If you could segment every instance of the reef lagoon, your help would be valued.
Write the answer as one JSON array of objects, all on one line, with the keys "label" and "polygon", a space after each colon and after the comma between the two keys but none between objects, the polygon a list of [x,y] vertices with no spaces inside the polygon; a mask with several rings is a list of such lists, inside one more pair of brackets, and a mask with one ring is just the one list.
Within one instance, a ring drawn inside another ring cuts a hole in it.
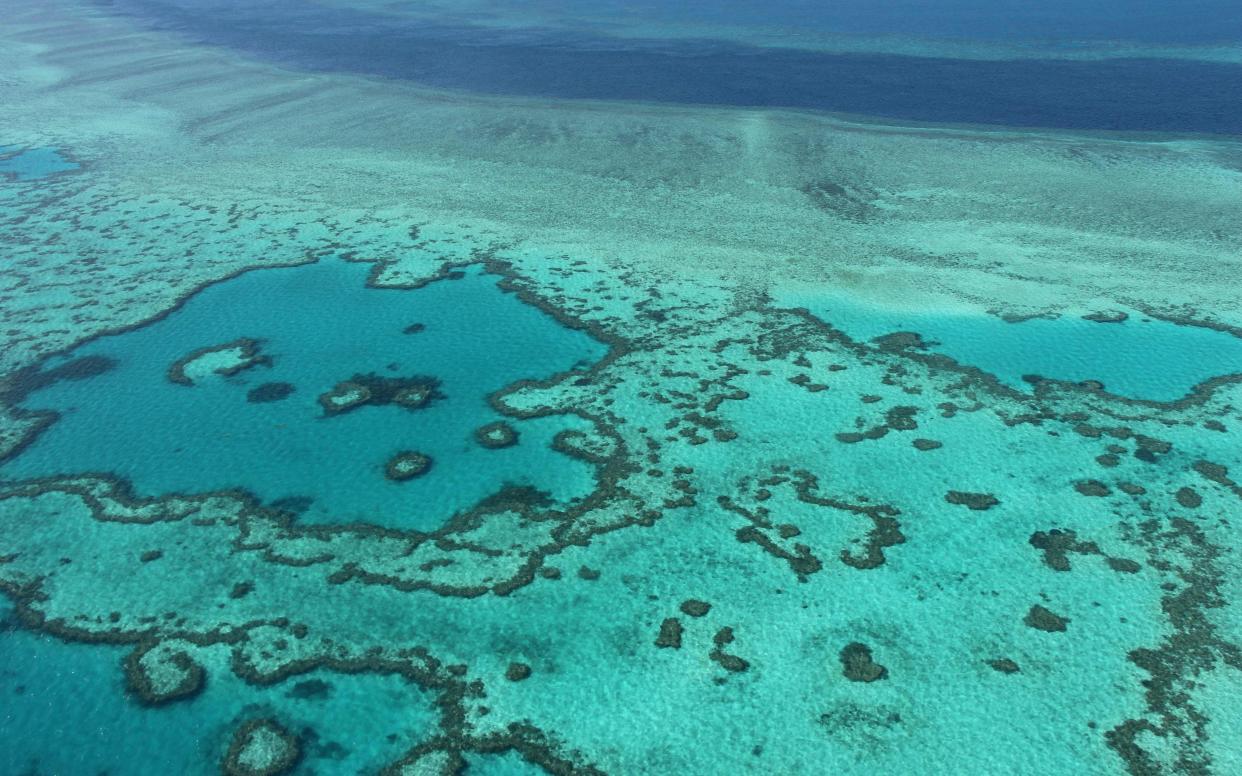
[{"label": "reef lagoon", "polygon": [[[162,320],[93,341],[48,362],[17,384],[34,388],[19,409],[44,418],[48,427],[1,471],[9,478],[35,479],[80,472],[110,472],[128,481],[142,496],[238,488],[297,512],[302,522],[357,522],[397,528],[431,530],[507,486],[539,490],[561,502],[583,499],[594,489],[592,465],[556,452],[552,442],[558,434],[592,430],[573,416],[508,422],[488,404],[488,395],[521,380],[538,380],[594,363],[607,348],[499,289],[474,268],[421,290],[367,289],[368,266],[326,258],[308,266],[250,272],[199,292]],[[435,475],[405,482],[388,474],[386,464],[407,449],[430,458]],[[475,436],[494,423],[514,438],[504,449]],[[77,364],[88,366],[89,378],[73,374]]]},{"label": "reef lagoon", "polygon": [[1242,770],[1242,154],[1242,16],[1233,3],[1082,2],[740,2],[703,6],[654,1],[292,0],[11,0],[0,30],[0,774],[924,774],[1234,774]]}]

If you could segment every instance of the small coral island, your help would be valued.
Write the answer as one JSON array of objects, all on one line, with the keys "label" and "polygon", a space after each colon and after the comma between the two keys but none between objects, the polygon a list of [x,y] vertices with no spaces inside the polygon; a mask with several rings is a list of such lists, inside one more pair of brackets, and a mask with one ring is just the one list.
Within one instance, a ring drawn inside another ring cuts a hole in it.
[{"label": "small coral island", "polygon": [[518,432],[510,425],[502,420],[479,427],[474,433],[475,440],[484,448],[495,449],[510,447],[518,442]]},{"label": "small coral island", "polygon": [[273,719],[255,719],[247,722],[236,731],[223,764],[223,771],[230,776],[273,776],[289,772],[301,757],[299,741],[281,725]]},{"label": "small coral island", "polygon": [[320,395],[318,400],[326,416],[340,415],[365,405],[378,405],[396,404],[410,410],[421,409],[444,396],[439,390],[440,382],[437,378],[426,376],[397,377],[393,378],[372,374],[355,374],[350,379],[338,383],[330,390]]},{"label": "small coral island", "polygon": [[399,452],[389,460],[385,468],[385,476],[390,480],[399,482],[415,478],[425,474],[431,467],[433,459],[422,453],[411,451]]},{"label": "small coral island", "polygon": [[251,338],[240,338],[229,342],[198,348],[174,362],[167,371],[167,376],[170,381],[179,385],[192,386],[203,379],[213,375],[230,377],[256,365],[270,365],[271,359],[261,353],[259,340]]}]

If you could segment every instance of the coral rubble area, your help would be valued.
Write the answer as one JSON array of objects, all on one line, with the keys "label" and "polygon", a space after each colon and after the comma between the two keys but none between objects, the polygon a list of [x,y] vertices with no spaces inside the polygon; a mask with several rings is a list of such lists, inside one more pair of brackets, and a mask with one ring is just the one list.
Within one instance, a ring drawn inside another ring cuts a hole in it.
[{"label": "coral rubble area", "polygon": [[46,773],[1234,773],[1242,771],[1242,537],[1242,145],[1225,134],[1174,137],[967,126],[902,126],[778,109],[580,101],[431,90],[413,81],[295,68],[79,0],[13,0],[0,27],[0,691],[0,771]]}]

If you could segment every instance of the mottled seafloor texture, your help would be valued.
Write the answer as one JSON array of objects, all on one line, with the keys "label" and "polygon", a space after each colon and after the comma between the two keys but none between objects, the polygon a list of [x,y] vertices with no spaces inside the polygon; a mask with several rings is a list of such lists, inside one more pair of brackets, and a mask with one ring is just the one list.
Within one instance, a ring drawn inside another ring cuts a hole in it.
[{"label": "mottled seafloor texture", "polygon": [[1235,774],[1242,762],[1242,14],[1220,1],[1173,13],[1159,3],[942,4],[734,3],[716,10],[653,2],[235,2],[231,0],[5,0],[0,12],[0,774],[719,774]]}]

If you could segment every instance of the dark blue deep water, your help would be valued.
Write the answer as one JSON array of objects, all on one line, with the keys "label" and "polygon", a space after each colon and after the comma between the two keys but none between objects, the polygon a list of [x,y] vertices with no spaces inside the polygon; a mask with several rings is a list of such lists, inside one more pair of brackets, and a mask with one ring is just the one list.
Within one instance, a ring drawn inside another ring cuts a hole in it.
[{"label": "dark blue deep water", "polygon": [[534,0],[524,5],[550,15],[571,14],[581,18],[641,18],[649,22],[779,27],[847,35],[896,36],[1005,40],[1104,40],[1188,44],[1236,40],[1242,30],[1242,5],[1233,0],[1041,0],[798,0]]},{"label": "dark blue deep water", "polygon": [[[724,41],[615,39],[588,32],[504,32],[469,26],[436,26],[353,9],[275,2],[256,7],[228,2],[167,3],[156,0],[118,0],[109,6],[132,13],[154,26],[178,30],[194,39],[310,70],[353,72],[413,81],[433,87],[497,94],[564,99],[596,99],[822,110],[904,121],[1094,130],[1229,134],[1242,133],[1242,65],[1182,59],[1130,58],[1083,61],[1060,59],[978,60],[758,47]],[[1112,20],[1122,20],[1119,40],[1155,42],[1208,42],[1240,38],[1239,13],[1221,3],[1188,4],[1178,13],[1146,1],[1109,11],[1104,3],[1087,3],[1079,13],[1060,6],[993,6],[957,0],[934,14],[891,7],[885,13],[844,10],[809,15],[808,28],[859,33],[883,29],[891,17],[904,19],[896,31],[925,36],[974,35],[982,39],[1035,38],[1053,34],[1089,38],[1103,34]],[[727,4],[709,17],[712,21],[747,20],[756,4]],[[774,4],[772,23],[792,24],[803,3]],[[678,15],[666,7],[662,13],[674,21]]]}]

